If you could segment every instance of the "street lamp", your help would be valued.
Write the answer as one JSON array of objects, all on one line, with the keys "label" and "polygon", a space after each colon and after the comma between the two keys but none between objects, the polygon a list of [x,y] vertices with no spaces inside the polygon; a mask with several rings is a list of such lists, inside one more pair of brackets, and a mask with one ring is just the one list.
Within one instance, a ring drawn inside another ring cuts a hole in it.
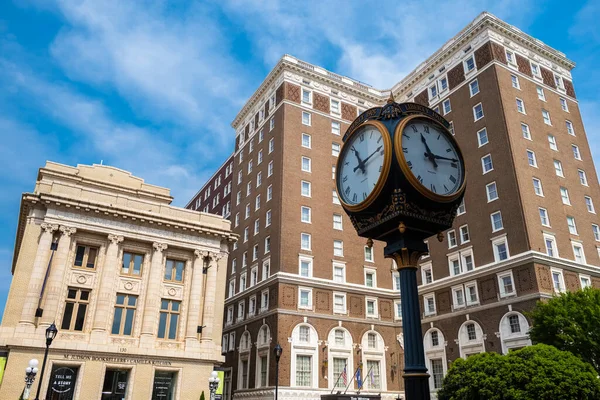
[{"label": "street lamp", "polygon": [[210,400],[214,400],[215,396],[216,389],[218,388],[220,380],[218,376],[218,375],[217,371],[212,371],[209,380]]},{"label": "street lamp", "polygon": [[39,382],[36,394],[35,400],[39,400],[40,393],[42,380],[44,375],[45,367],[47,359],[49,347],[56,336],[58,332],[58,330],[53,322],[46,330],[45,334],[46,338],[46,347],[45,351],[42,365],[40,382]]},{"label": "street lamp", "polygon": [[26,385],[25,389],[23,393],[23,399],[29,399],[29,395],[30,389],[35,379],[38,369],[37,367],[40,362],[36,359],[32,359],[29,361],[29,365],[26,369],[26,373],[25,380]]},{"label": "street lamp", "polygon": [[282,348],[278,342],[274,349],[274,353],[276,360],[276,385],[275,396],[275,400],[278,400],[278,394],[279,374],[279,363],[282,352]]}]

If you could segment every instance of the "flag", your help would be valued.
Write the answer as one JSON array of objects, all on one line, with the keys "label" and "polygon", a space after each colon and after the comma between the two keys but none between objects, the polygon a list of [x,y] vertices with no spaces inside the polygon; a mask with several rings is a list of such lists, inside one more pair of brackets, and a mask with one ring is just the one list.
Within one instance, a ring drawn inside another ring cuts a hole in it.
[{"label": "flag", "polygon": [[374,386],[375,384],[374,373],[372,369],[371,370],[370,376],[371,380],[371,386]]},{"label": "flag", "polygon": [[359,388],[363,387],[362,386],[361,372],[361,368],[360,365],[357,369],[356,374],[356,380]]},{"label": "flag", "polygon": [[343,384],[346,385],[347,385],[347,371],[346,373],[347,363],[344,367],[344,368],[341,375],[343,380]]}]

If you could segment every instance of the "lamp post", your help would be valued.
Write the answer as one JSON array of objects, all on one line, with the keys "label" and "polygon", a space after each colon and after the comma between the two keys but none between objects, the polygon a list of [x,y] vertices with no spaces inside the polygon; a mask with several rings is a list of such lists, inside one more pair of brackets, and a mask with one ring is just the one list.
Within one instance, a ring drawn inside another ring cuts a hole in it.
[{"label": "lamp post", "polygon": [[53,322],[46,330],[45,334],[46,338],[46,347],[45,351],[42,365],[40,381],[37,390],[35,400],[39,400],[40,391],[42,385],[41,385],[44,374],[49,348],[57,334],[58,330]]},{"label": "lamp post", "polygon": [[209,382],[210,400],[214,400],[215,398],[215,393],[217,388],[218,388],[220,380],[216,371],[211,371],[211,375],[209,378]]},{"label": "lamp post", "polygon": [[38,369],[37,367],[40,362],[36,359],[32,359],[29,361],[29,365],[26,369],[26,373],[25,380],[26,385],[25,389],[23,393],[23,400],[29,399],[30,389],[35,379]]},{"label": "lamp post", "polygon": [[275,396],[275,400],[278,400],[278,394],[279,374],[279,363],[282,352],[282,348],[278,342],[274,349],[274,353],[276,360],[276,373],[275,377],[276,383]]}]

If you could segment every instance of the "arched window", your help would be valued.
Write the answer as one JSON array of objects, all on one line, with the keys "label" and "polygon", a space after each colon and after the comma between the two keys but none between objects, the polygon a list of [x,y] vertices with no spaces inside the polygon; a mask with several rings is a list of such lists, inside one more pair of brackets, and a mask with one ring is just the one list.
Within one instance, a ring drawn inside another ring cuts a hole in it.
[{"label": "arched window", "polygon": [[503,316],[500,322],[499,327],[500,336],[502,347],[502,353],[505,354],[511,349],[516,349],[531,345],[532,343],[528,335],[529,323],[523,314],[515,311],[510,311]]},{"label": "arched window", "polygon": [[249,367],[250,351],[252,346],[252,342],[250,334],[247,330],[240,336],[239,348],[238,349],[239,353],[238,370],[238,389],[247,389],[249,384]]},{"label": "arched window", "polygon": [[459,330],[458,341],[460,349],[460,356],[464,358],[468,357],[470,355],[485,352],[485,338],[486,338],[480,325],[474,321],[470,320],[463,323]]},{"label": "arched window", "polygon": [[[352,378],[355,368],[353,361],[353,340],[349,330],[339,326],[332,329],[328,335],[328,380],[330,389],[336,388],[340,389],[344,389]],[[345,369],[345,375],[343,373]]]},{"label": "arched window", "polygon": [[363,390],[369,391],[380,392],[387,390],[386,378],[385,353],[385,344],[381,335],[373,329],[364,333],[361,341],[362,357],[362,362],[363,366],[362,370]]},{"label": "arched window", "polygon": [[307,323],[302,323],[293,328],[291,342],[292,346],[291,353],[291,374],[290,381],[292,387],[308,387],[313,388],[318,386],[318,336],[314,327]]},{"label": "arched window", "polygon": [[256,346],[256,353],[255,386],[256,388],[269,386],[269,374],[270,348],[271,338],[269,326],[265,324],[259,329]]},{"label": "arched window", "polygon": [[430,389],[435,390],[440,389],[442,384],[443,378],[447,371],[447,361],[445,348],[446,344],[443,333],[438,328],[431,328],[424,334],[424,344],[426,363],[430,376]]}]

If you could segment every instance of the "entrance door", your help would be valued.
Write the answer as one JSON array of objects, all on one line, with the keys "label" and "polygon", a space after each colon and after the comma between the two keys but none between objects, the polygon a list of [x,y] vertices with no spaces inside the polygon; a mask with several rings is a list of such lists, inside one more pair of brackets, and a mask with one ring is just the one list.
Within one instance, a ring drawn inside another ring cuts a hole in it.
[{"label": "entrance door", "polygon": [[174,400],[174,395],[176,380],[176,372],[162,371],[155,371],[153,387],[152,400]]},{"label": "entrance door", "polygon": [[74,396],[75,386],[77,381],[78,367],[69,367],[54,365],[51,372],[49,385],[46,397],[47,400],[73,400]]},{"label": "entrance door", "polygon": [[124,400],[126,397],[126,391],[128,379],[129,370],[107,369],[105,375],[103,387],[102,392],[101,400]]}]

